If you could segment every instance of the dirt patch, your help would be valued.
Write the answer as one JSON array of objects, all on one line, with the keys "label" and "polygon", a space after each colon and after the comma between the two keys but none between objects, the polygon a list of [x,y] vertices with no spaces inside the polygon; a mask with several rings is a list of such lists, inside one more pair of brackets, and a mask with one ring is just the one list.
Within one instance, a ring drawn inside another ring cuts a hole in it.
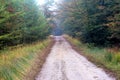
[{"label": "dirt patch", "polygon": [[[23,80],[35,80],[36,74],[37,76],[39,72],[40,72],[43,65],[46,60],[46,58],[50,52],[53,45],[54,45],[55,41],[54,39],[51,39],[51,41],[49,45],[42,51],[41,51],[39,55],[38,53],[38,56],[34,62],[34,64],[33,64],[31,69],[30,70],[27,74],[27,76],[26,74]],[[42,52],[42,53],[41,54],[41,52]]]}]

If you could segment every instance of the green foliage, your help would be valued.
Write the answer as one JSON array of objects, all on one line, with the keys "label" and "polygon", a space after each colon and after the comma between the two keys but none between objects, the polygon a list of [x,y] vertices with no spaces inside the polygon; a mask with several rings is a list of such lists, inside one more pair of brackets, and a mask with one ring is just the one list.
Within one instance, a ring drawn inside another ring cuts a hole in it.
[{"label": "green foliage", "polygon": [[106,52],[105,57],[108,62],[112,62],[113,57],[113,53],[107,53]]},{"label": "green foliage", "polygon": [[44,15],[39,8],[39,6],[37,6],[34,0],[22,0],[24,1],[18,0],[2,0],[4,1],[0,1],[0,49],[5,48],[3,47],[24,43],[32,43],[34,41],[45,39],[46,37],[49,33],[49,26],[44,16]]},{"label": "green foliage", "polygon": [[[85,31],[82,38],[84,42],[93,43],[94,44],[95,42],[95,45],[104,45],[108,43],[107,39],[108,40],[107,38],[110,34],[108,28],[105,26],[97,26],[93,27],[91,29],[87,29],[86,33]],[[89,26],[89,28],[90,28],[90,27]]]},{"label": "green foliage", "polygon": [[64,26],[64,31],[68,34],[74,37],[76,37],[83,40],[83,42],[90,43],[95,43],[93,44],[101,46],[105,45],[106,46],[110,44],[118,44],[119,46],[120,38],[120,5],[120,1],[118,0],[104,0],[104,3],[102,3],[104,5],[99,5],[102,4],[97,0],[70,0],[66,2],[66,0],[61,4],[60,10],[61,10],[58,16],[60,15],[59,19],[61,19],[61,26]]}]

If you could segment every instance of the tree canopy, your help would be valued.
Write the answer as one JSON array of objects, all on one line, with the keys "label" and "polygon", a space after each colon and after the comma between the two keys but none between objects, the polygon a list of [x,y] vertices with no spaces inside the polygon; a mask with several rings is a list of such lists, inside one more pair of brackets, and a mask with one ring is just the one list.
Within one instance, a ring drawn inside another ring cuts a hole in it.
[{"label": "tree canopy", "polygon": [[6,46],[26,43],[30,43],[35,41],[45,39],[49,32],[49,26],[45,17],[43,13],[40,9],[38,5],[37,7],[35,0],[1,0],[0,3],[0,48],[4,48]]},{"label": "tree canopy", "polygon": [[59,5],[59,10],[58,17],[61,21],[61,26],[64,26],[64,32],[74,37],[76,37],[80,39],[84,42],[89,43],[91,43],[95,45],[99,45],[101,46],[105,45],[106,46],[110,44],[119,45],[120,45],[120,1],[118,0],[62,0],[64,1],[60,4]]}]

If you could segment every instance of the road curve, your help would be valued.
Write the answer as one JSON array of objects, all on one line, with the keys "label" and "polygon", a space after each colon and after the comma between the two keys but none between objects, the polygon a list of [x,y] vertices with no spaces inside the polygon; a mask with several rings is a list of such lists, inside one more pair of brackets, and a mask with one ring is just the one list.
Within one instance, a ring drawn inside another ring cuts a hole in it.
[{"label": "road curve", "polygon": [[44,65],[43,66],[42,70],[41,71],[38,75],[35,80],[115,80],[115,79],[111,77],[107,74],[100,68],[96,67],[93,63],[89,62],[86,58],[81,55],[80,55],[74,50],[72,48],[68,42],[61,36],[56,36],[55,38],[56,42],[51,51]]}]

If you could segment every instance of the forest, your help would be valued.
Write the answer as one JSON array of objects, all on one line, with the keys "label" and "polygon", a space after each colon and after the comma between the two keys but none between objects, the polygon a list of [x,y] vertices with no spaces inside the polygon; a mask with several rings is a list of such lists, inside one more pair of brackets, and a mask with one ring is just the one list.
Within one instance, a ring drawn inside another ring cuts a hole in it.
[{"label": "forest", "polygon": [[35,42],[35,41],[45,39],[48,34],[49,34],[49,30],[50,28],[44,15],[42,11],[36,4],[35,0],[1,0],[0,3],[0,49],[2,49],[8,46],[14,46],[14,45],[30,43]]},{"label": "forest", "polygon": [[59,20],[61,20],[61,26],[65,29],[63,29],[65,32],[73,37],[77,38],[81,40],[85,43],[89,43],[95,46],[107,46],[109,47],[118,46],[119,48],[120,44],[120,1],[118,0],[64,0],[62,4],[59,5],[59,10],[60,10],[57,16],[58,16]]},{"label": "forest", "polygon": [[[107,46],[109,47],[118,46],[119,48],[120,44],[120,31],[119,33],[120,27],[119,29],[120,23],[120,1],[118,0],[85,0],[87,1],[81,0],[65,0],[60,3],[62,4],[58,4],[58,11],[56,15],[54,17],[59,19],[60,22],[59,22],[62,29],[65,33],[82,40],[85,43],[91,43],[92,45],[99,46]],[[5,48],[3,47],[14,45],[26,43],[31,43],[40,39],[43,39],[49,34],[50,30],[49,24],[47,22],[45,18],[53,18],[53,13],[49,13],[51,12],[47,9],[46,11],[42,12],[38,6],[36,4],[34,0],[27,0],[23,1],[15,0],[2,0],[0,4],[0,48]],[[48,21],[55,24],[55,21],[53,20]],[[48,8],[50,7],[46,7],[43,9]]]},{"label": "forest", "polygon": [[[59,45],[55,46],[57,47],[55,51],[56,54],[61,52],[63,55],[62,50],[64,53],[64,48],[66,49],[65,40],[70,43],[72,48],[71,48],[67,50],[71,50],[77,47],[76,51],[80,51],[81,55],[85,56],[87,59],[99,67],[103,68],[106,72],[106,73],[110,73],[112,76],[116,77],[116,80],[120,80],[120,0],[43,0],[44,4],[40,5],[35,1],[41,1],[39,0],[0,0],[0,80],[35,80],[36,74],[38,74],[52,48],[55,43],[55,40],[57,36]],[[60,40],[58,39],[62,36],[64,40]],[[59,55],[57,57],[53,57],[52,59],[56,58],[55,62],[56,61],[60,59],[56,59]],[[66,54],[70,52],[70,51],[65,50]],[[62,60],[60,66],[65,66],[66,64],[62,65]],[[72,60],[70,56],[68,55],[67,55],[70,60]],[[65,58],[63,56],[61,60]],[[61,43],[63,46],[61,48]],[[60,47],[61,49],[57,49]],[[73,56],[75,52],[73,52]],[[61,59],[61,54],[60,57]]]},{"label": "forest", "polygon": [[[43,54],[43,49],[44,49],[49,45],[47,44],[51,44],[51,40],[46,40],[46,39],[50,32],[50,27],[48,22],[44,14],[44,13],[39,5],[38,6],[35,0],[0,0],[0,80],[28,80],[32,79],[33,80],[33,78],[34,74],[31,75],[30,79],[26,78],[25,75],[27,76],[30,72],[30,68],[31,70],[33,65],[36,71],[37,65],[36,66],[33,64],[37,63],[35,61],[37,58],[39,61],[38,63],[41,67],[41,65],[44,61],[44,59],[40,57],[47,54]],[[38,57],[39,55],[39,59]],[[37,74],[37,70],[36,72]]]}]

